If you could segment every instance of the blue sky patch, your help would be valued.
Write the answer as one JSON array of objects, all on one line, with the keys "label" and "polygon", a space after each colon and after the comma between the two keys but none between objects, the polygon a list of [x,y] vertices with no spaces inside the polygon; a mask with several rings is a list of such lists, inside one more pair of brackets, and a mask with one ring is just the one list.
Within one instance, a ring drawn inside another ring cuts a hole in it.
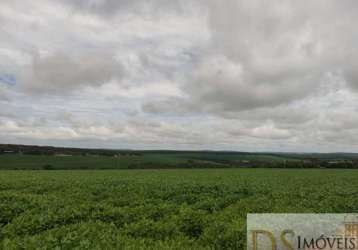
[{"label": "blue sky patch", "polygon": [[0,83],[3,83],[7,85],[12,86],[16,85],[16,77],[14,75],[10,74],[0,74]]}]

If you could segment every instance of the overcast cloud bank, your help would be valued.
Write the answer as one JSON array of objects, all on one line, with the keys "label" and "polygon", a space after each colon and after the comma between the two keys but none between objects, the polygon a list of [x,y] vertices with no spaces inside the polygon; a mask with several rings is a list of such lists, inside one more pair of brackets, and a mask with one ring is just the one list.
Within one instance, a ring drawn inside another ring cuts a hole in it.
[{"label": "overcast cloud bank", "polygon": [[0,99],[0,142],[5,143],[21,143],[89,147],[246,150],[251,151],[345,151],[358,152],[358,71],[358,34],[354,29],[358,20],[358,2],[353,0],[282,1],[236,0],[219,1],[187,0],[166,1],[162,0],[73,0],[69,1],[43,0],[34,1],[4,0],[0,2]]}]

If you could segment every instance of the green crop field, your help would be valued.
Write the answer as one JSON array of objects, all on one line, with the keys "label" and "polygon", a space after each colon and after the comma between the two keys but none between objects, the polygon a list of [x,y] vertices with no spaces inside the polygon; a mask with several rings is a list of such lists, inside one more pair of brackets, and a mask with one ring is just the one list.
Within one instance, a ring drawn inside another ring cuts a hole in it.
[{"label": "green crop field", "polygon": [[[140,155],[130,155],[114,157],[97,155],[71,155],[67,156],[39,155],[23,155],[19,154],[7,155],[0,155],[0,170],[5,169],[9,170],[16,169],[26,170],[45,169],[48,167],[59,170],[68,169],[112,169],[145,168],[184,168],[188,161],[192,162],[193,167],[198,168],[202,167],[206,168],[213,167],[226,167],[228,166],[217,162],[217,161],[224,160],[228,161],[233,160],[250,160],[250,159],[270,161],[277,161],[282,162],[286,158],[267,155],[223,155],[195,153],[143,153]],[[235,166],[240,165],[236,163]]]},{"label": "green crop field", "polygon": [[0,249],[13,249],[245,249],[246,214],[252,212],[358,212],[358,172],[354,170],[288,170],[266,169],[213,169],[189,170],[142,170],[46,171],[0,171]]},{"label": "green crop field", "polygon": [[79,155],[75,156],[48,156],[26,155],[0,155],[0,169],[43,169],[44,167],[49,166],[54,169],[126,169],[132,167],[144,166],[154,163],[158,165],[163,164],[170,166],[178,163],[185,162],[186,158],[181,158],[164,155],[155,155],[148,154],[144,156],[129,156],[113,157],[89,155],[90,156],[83,156]]}]

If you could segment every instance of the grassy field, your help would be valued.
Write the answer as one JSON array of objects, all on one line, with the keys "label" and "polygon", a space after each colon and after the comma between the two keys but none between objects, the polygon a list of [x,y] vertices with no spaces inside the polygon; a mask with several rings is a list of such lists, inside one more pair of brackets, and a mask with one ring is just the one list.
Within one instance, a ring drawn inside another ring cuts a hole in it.
[{"label": "grassy field", "polygon": [[0,248],[5,249],[245,249],[245,233],[246,213],[254,212],[358,212],[358,170],[288,170],[266,169],[206,169],[204,170],[138,170],[54,171],[0,171]]},{"label": "grassy field", "polygon": [[219,161],[240,160],[253,160],[278,161],[282,162],[285,158],[276,156],[266,155],[250,155],[232,154],[234,155],[207,153],[143,153],[138,156],[134,155],[130,155],[114,157],[95,155],[88,155],[84,156],[80,155],[62,156],[30,155],[13,154],[7,155],[0,155],[0,169],[8,169],[6,170],[17,169],[27,170],[36,169],[45,169],[49,167],[52,169],[117,169],[140,168],[176,168],[187,167],[188,161],[193,163],[193,166],[200,168],[200,166],[207,167],[213,166],[216,167],[226,166]]},{"label": "grassy field", "polygon": [[144,166],[147,164],[157,164],[157,166],[161,164],[169,166],[179,163],[183,163],[187,159],[168,155],[163,155],[149,154],[142,156],[122,156],[118,157],[98,156],[93,155],[85,156],[77,155],[79,156],[46,156],[24,155],[0,155],[0,169],[42,169],[47,166],[50,166],[54,169],[126,169],[131,167],[135,167],[140,165]]}]

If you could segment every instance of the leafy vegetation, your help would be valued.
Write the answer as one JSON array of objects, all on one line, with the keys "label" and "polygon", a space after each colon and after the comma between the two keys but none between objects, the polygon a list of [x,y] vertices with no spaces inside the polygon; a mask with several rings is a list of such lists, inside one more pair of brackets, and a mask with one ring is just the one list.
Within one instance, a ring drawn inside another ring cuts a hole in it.
[{"label": "leafy vegetation", "polygon": [[48,171],[0,171],[0,249],[57,249],[245,249],[246,214],[256,212],[358,212],[358,172],[354,170],[322,170],[316,169],[304,170],[250,169],[207,169],[203,170],[193,169],[181,170],[148,170]]}]

